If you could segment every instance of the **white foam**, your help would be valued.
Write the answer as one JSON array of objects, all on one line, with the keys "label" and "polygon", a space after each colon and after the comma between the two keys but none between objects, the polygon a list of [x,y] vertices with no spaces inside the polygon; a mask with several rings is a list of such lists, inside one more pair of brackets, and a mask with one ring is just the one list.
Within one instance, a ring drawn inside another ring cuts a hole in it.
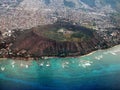
[{"label": "white foam", "polygon": [[81,66],[85,68],[91,66],[91,64],[94,62],[90,61],[82,60],[81,62],[80,60],[79,66]]},{"label": "white foam", "polygon": [[91,66],[91,64],[90,63],[86,63],[83,65],[87,66]]},{"label": "white foam", "polygon": [[65,66],[66,65],[62,64],[62,68],[65,68]]},{"label": "white foam", "polygon": [[47,67],[51,66],[49,65],[51,64],[46,64]]},{"label": "white foam", "polygon": [[104,52],[103,54],[108,54],[110,52],[106,51],[108,52]]},{"label": "white foam", "polygon": [[48,61],[46,65],[48,68],[50,65],[50,63]]},{"label": "white foam", "polygon": [[112,55],[118,55],[114,52],[111,52]]},{"label": "white foam", "polygon": [[16,66],[12,65],[12,69],[13,68]]},{"label": "white foam", "polygon": [[40,66],[43,66],[44,64],[45,63],[40,63]]},{"label": "white foam", "polygon": [[15,64],[15,62],[14,60],[11,64],[13,64],[11,65]]},{"label": "white foam", "polygon": [[1,70],[4,71],[5,69],[5,67],[1,67]]},{"label": "white foam", "polygon": [[117,51],[113,51],[116,53],[120,52],[120,50],[115,50]]},{"label": "white foam", "polygon": [[27,68],[28,68],[28,65],[24,66]]},{"label": "white foam", "polygon": [[69,64],[69,62],[65,62],[65,64]]},{"label": "white foam", "polygon": [[96,56],[95,59],[100,60],[103,58],[103,55],[99,55],[101,56]]},{"label": "white foam", "polygon": [[22,63],[20,65],[21,67],[24,66]]},{"label": "white foam", "polygon": [[62,66],[63,68],[68,67],[69,62],[64,62],[66,63],[62,63]]}]

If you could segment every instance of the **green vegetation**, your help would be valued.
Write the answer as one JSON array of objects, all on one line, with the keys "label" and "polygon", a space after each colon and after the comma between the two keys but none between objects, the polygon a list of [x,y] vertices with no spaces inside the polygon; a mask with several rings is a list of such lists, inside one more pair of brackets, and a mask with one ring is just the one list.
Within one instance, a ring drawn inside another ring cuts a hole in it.
[{"label": "green vegetation", "polygon": [[[40,26],[36,28],[31,29],[35,31],[33,32],[36,32],[36,34],[42,36],[46,38],[48,38],[52,40],[64,42],[64,41],[75,42],[79,42],[85,40],[87,40],[94,36],[93,33],[94,31],[91,29],[81,26],[77,25],[73,25],[72,23],[68,23],[62,22],[59,24],[60,23],[56,23],[51,25]],[[61,25],[61,23],[62,23],[64,24]]]},{"label": "green vegetation", "polygon": [[52,30],[45,32],[44,31],[44,36],[45,36],[53,40],[60,41],[64,41],[65,38],[62,33],[58,33],[55,31],[50,31]]},{"label": "green vegetation", "polygon": [[[85,34],[79,31],[74,31],[72,32],[65,29],[64,28],[64,32],[58,32],[60,29],[56,30],[50,30],[43,33],[43,35],[47,37],[48,38],[53,39],[51,40],[62,41],[73,41],[74,43],[74,41],[78,42],[86,39],[90,39],[88,38],[90,37]],[[71,33],[70,34],[70,32],[71,32]]]},{"label": "green vegetation", "polygon": [[90,37],[85,34],[81,32],[75,32],[74,35],[73,33],[71,37],[76,38],[80,38],[82,40],[88,39]]}]

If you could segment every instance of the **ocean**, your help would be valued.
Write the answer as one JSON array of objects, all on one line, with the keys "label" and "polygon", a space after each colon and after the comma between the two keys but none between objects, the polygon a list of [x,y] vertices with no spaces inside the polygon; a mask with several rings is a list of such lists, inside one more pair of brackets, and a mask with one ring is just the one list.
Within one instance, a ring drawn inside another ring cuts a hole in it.
[{"label": "ocean", "polygon": [[28,61],[20,60],[13,60],[9,59],[5,60],[1,59],[0,62],[0,90],[120,90],[120,45],[119,45],[112,48],[104,50],[99,50],[94,52],[87,55],[82,56],[78,57],[58,58],[46,58],[46,60],[36,60],[38,61],[32,60]]}]

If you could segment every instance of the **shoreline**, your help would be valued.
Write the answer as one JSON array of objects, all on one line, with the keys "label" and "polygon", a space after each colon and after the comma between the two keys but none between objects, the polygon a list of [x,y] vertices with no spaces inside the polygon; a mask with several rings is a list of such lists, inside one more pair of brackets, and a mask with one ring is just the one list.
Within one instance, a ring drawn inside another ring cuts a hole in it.
[{"label": "shoreline", "polygon": [[116,45],[112,47],[104,49],[100,49],[96,50],[84,55],[72,56],[63,57],[51,56],[44,56],[37,58],[39,57],[32,58],[34,57],[26,57],[28,58],[24,57],[14,57],[10,58],[4,57],[6,58],[2,57],[4,58],[0,58],[0,60],[5,60],[9,59],[18,60],[23,60],[27,61],[32,60],[47,60],[51,58],[77,58],[91,55],[98,51],[101,51],[110,49],[120,46],[120,44],[118,45]]}]

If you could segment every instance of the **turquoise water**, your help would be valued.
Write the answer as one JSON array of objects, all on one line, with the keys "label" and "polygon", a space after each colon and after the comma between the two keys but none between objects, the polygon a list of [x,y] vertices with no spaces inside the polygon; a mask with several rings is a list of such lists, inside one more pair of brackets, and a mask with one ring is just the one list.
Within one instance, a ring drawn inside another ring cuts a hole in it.
[{"label": "turquoise water", "polygon": [[11,59],[7,60],[0,60],[0,90],[120,90],[120,45],[117,46],[110,49],[104,50],[100,50],[85,56],[73,58],[51,58],[44,60],[32,61],[12,60]]}]

